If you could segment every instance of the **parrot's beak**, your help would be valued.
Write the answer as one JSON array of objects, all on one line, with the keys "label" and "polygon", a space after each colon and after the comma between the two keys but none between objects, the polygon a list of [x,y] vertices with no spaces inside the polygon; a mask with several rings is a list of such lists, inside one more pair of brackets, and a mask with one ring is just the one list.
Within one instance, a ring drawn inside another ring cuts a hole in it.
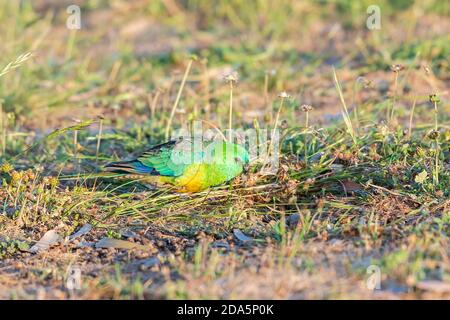
[{"label": "parrot's beak", "polygon": [[245,164],[243,167],[243,171],[244,173],[248,173],[250,168],[250,165],[249,164]]}]

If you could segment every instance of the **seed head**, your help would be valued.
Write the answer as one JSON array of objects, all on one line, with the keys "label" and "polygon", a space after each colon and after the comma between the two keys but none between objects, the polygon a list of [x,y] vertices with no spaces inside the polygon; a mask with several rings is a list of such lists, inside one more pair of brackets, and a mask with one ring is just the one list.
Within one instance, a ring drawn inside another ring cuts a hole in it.
[{"label": "seed head", "polygon": [[301,105],[301,107],[302,111],[307,112],[311,111],[312,109],[313,111],[313,107],[312,106],[307,104],[305,104]]},{"label": "seed head", "polygon": [[238,81],[238,73],[234,71],[235,72],[228,73],[230,74],[225,75],[224,80],[229,83],[237,83]]},{"label": "seed head", "polygon": [[364,77],[361,76],[356,79],[356,81],[357,83],[362,85],[363,87],[367,89],[368,88],[372,88],[373,86],[373,85],[372,81]]},{"label": "seed head", "polygon": [[428,137],[433,140],[437,140],[435,139],[439,138],[440,132],[435,130],[433,130],[428,133]]},{"label": "seed head", "polygon": [[395,64],[391,65],[390,69],[391,67],[391,69],[394,73],[398,73],[404,69],[404,66],[400,64]]},{"label": "seed head", "polygon": [[290,95],[284,91],[280,93],[279,93],[278,97],[282,99],[286,99],[290,98]]},{"label": "seed head", "polygon": [[438,103],[440,102],[440,98],[435,94],[431,94],[430,96],[429,94],[429,101],[432,103]]},{"label": "seed head", "polygon": [[14,169],[12,165],[7,162],[4,162],[0,167],[0,172],[8,173],[12,171]]},{"label": "seed head", "polygon": [[422,67],[426,74],[428,75],[432,72],[431,71],[430,67],[426,65],[422,65]]},{"label": "seed head", "polygon": [[424,149],[420,147],[417,147],[416,149],[416,153],[419,158],[425,157],[426,155],[426,153]]},{"label": "seed head", "polygon": [[23,172],[13,171],[12,170],[11,174],[10,174],[13,181],[13,182],[17,182],[21,180],[23,177]]}]

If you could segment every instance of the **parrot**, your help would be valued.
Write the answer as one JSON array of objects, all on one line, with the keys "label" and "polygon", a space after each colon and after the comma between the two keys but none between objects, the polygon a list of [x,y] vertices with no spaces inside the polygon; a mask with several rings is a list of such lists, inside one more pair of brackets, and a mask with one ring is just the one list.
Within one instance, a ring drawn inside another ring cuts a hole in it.
[{"label": "parrot", "polygon": [[249,168],[249,154],[244,146],[226,141],[218,140],[209,141],[178,138],[152,147],[133,160],[114,162],[105,165],[105,171],[120,174],[130,174],[144,177],[157,185],[172,185],[178,193],[191,193],[203,191],[211,187],[223,184],[240,175]]}]

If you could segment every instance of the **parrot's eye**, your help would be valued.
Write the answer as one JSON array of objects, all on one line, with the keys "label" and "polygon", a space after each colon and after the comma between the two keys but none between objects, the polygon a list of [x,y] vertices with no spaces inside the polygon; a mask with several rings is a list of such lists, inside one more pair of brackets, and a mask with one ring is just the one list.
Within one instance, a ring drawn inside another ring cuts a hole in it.
[{"label": "parrot's eye", "polygon": [[238,157],[236,157],[233,159],[237,162],[242,163],[241,159]]}]

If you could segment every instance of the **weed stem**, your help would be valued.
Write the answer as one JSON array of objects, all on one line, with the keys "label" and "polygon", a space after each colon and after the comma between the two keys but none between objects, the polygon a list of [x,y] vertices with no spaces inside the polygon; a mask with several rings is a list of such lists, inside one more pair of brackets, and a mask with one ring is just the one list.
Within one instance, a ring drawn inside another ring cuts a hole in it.
[{"label": "weed stem", "polygon": [[191,58],[186,68],[177,96],[172,108],[171,112],[166,128],[165,132],[165,136],[166,140],[169,140],[170,130],[175,113],[181,97],[182,92],[184,87],[191,68],[192,64],[194,60],[195,59]]}]

